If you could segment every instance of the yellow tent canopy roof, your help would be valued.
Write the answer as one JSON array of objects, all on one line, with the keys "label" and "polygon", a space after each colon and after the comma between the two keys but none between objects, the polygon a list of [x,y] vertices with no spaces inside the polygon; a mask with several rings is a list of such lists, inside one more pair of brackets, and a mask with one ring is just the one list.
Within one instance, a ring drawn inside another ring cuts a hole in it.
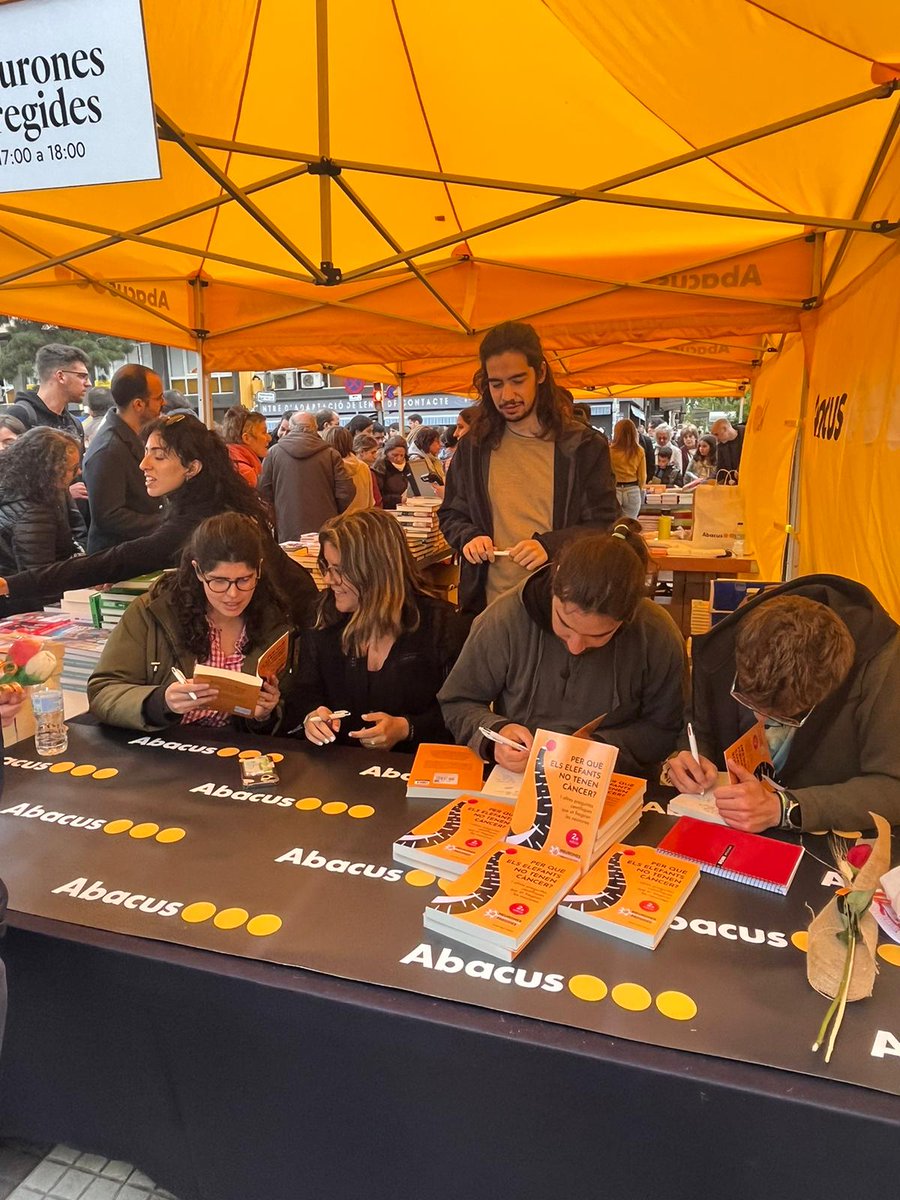
[{"label": "yellow tent canopy roof", "polygon": [[365,362],[414,391],[470,378],[480,336],[501,319],[532,320],[567,383],[611,388],[717,379],[736,385],[756,369],[766,336],[798,330],[802,313],[845,288],[892,246],[900,199],[884,182],[897,158],[899,27],[893,0],[697,0],[688,6],[650,0],[633,9],[614,0],[196,0],[181,8],[176,22],[166,0],[143,0],[163,173],[160,181],[0,195],[0,311],[185,347],[202,344],[207,369],[257,369],[279,363],[326,366],[339,372]]}]

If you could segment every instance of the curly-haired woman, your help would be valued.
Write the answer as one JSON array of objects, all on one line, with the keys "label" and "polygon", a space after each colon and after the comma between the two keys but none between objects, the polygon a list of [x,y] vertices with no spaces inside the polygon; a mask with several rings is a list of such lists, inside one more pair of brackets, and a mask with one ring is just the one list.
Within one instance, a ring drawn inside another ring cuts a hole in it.
[{"label": "curly-haired woman", "polygon": [[[230,718],[209,707],[217,690],[192,675],[197,664],[253,673],[260,654],[291,626],[288,602],[264,567],[265,548],[258,525],[250,518],[233,512],[207,519],[196,530],[176,572],[164,575],[150,590],[134,600],[112,632],[88,685],[89,708],[102,722],[126,728],[156,730],[179,722],[183,724],[226,725]],[[267,722],[280,701],[279,680],[274,676],[266,677],[253,718]],[[184,682],[174,677],[175,669],[183,675]]]},{"label": "curly-haired woman", "polygon": [[193,416],[176,413],[148,425],[146,452],[141,464],[148,495],[165,501],[162,522],[154,532],[97,553],[36,569],[24,570],[0,580],[0,596],[8,595],[16,607],[0,611],[23,611],[34,607],[39,595],[60,595],[64,590],[94,586],[175,567],[189,538],[204,519],[222,512],[236,512],[250,517],[262,532],[267,572],[277,579],[291,603],[292,614],[297,624],[307,624],[317,593],[308,573],[282,553],[272,535],[267,512],[260,497],[234,470],[222,440]]},{"label": "curly-haired woman", "polygon": [[[4,575],[27,570],[68,559],[77,553],[68,518],[68,488],[79,468],[79,447],[72,436],[46,427],[37,427],[23,434],[0,457],[0,574]],[[8,612],[27,611],[58,599],[62,591],[50,588],[9,607]]]},{"label": "curly-haired woman", "polygon": [[[296,688],[287,700],[286,727],[302,727],[305,737],[316,746],[338,741],[387,749],[411,750],[421,742],[450,741],[435,696],[457,657],[465,639],[467,624],[447,603],[425,592],[401,528],[390,514],[374,509],[331,518],[320,531],[320,566],[327,585],[320,601],[316,628],[304,634]],[[330,715],[337,710],[349,710],[350,716],[343,721]]]}]

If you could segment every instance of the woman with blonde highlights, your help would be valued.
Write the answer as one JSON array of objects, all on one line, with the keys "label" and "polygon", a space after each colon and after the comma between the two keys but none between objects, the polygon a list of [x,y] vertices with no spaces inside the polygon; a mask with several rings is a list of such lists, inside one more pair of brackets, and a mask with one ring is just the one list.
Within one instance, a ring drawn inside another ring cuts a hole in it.
[{"label": "woman with blonde highlights", "polygon": [[[394,517],[378,509],[343,514],[329,520],[320,531],[320,567],[327,586],[320,599],[316,627],[304,635],[298,681],[288,704],[288,727],[296,726],[313,745],[321,746],[339,741],[384,749],[412,750],[421,742],[450,741],[435,697],[465,641],[466,625],[449,604],[426,593],[400,527]],[[334,711],[349,710],[349,718],[331,716]]]}]

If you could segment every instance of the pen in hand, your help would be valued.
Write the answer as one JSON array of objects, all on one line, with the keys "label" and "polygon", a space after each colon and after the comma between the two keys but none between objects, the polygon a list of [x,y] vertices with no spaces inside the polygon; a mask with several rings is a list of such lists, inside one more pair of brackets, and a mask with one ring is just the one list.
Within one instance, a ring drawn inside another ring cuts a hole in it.
[{"label": "pen in hand", "polygon": [[[187,679],[183,672],[177,667],[173,666],[171,670],[178,683],[185,684],[187,683]],[[191,700],[197,701],[197,695],[189,689],[188,694]]]}]

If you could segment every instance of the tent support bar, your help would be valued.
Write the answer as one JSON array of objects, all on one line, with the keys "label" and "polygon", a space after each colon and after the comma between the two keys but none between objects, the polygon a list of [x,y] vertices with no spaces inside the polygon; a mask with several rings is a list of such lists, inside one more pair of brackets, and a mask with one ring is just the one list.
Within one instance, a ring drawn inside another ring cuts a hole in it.
[{"label": "tent support bar", "polygon": [[[330,154],[330,107],[327,0],[316,0],[316,47],[317,71],[318,139],[320,158],[327,159]],[[332,234],[331,183],[327,172],[319,175],[320,232],[322,269],[327,272],[327,265],[333,265]]]},{"label": "tent support bar", "polygon": [[[402,254],[402,247],[346,181],[340,176],[335,178],[335,183],[377,231],[393,250]],[[420,282],[449,314],[465,333],[470,334],[474,331],[463,318],[438,291],[412,259],[405,258],[404,261]]]},{"label": "tent support bar", "polygon": [[[895,110],[893,116],[863,188],[854,212],[855,217],[860,217],[870,196],[882,167],[900,127],[900,105]],[[822,287],[821,293],[823,297],[827,294],[848,248],[851,234],[846,231],[841,240]]]},{"label": "tent support bar", "polygon": [[788,532],[786,538],[783,559],[783,576],[786,581],[795,578],[799,572],[800,546],[798,532],[802,518],[801,511],[801,484],[804,430],[807,426],[809,402],[809,376],[804,355],[799,416],[796,427],[791,465],[788,506]]},{"label": "tent support bar", "polygon": [[200,420],[210,429],[214,426],[214,416],[209,377],[206,367],[204,348],[208,332],[205,326],[205,314],[204,293],[208,283],[196,275],[190,280],[192,316],[194,327],[195,349],[199,359],[198,372],[198,404]]},{"label": "tent support bar", "polygon": [[181,132],[167,115],[156,106],[157,122],[167,130],[188,156],[223,188],[235,202],[249,214],[286,252],[303,265],[316,283],[322,283],[326,280],[323,272],[295,245],[282,230],[271,221],[243,190],[233,183],[229,177],[208,158],[189,136]]}]

